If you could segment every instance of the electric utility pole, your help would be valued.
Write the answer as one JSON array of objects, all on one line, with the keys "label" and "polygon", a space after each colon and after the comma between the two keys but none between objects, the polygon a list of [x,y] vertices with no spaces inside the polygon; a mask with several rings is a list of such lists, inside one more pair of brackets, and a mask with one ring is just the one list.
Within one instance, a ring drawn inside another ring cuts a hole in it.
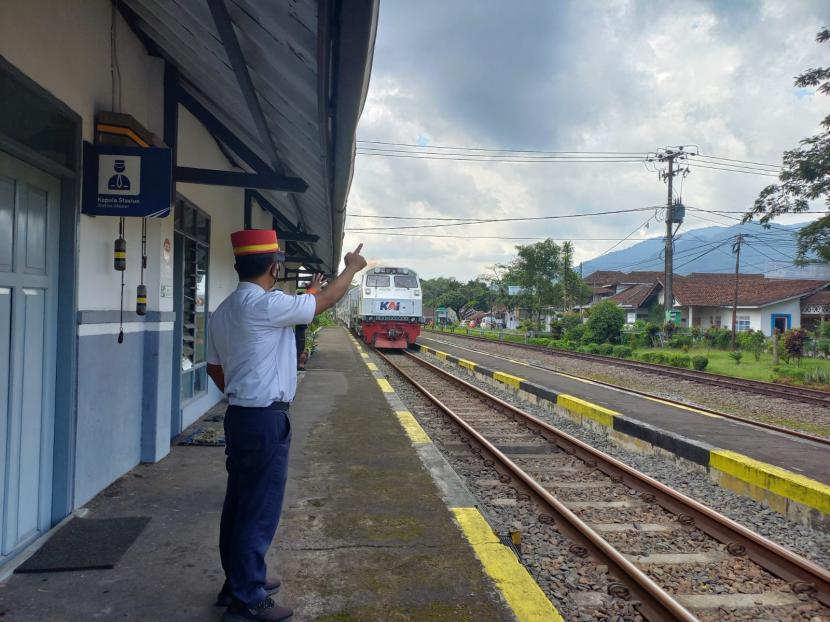
[{"label": "electric utility pole", "polygon": [[667,147],[659,150],[647,159],[647,161],[667,162],[667,169],[659,172],[659,177],[667,182],[666,227],[664,258],[664,297],[665,321],[669,323],[672,319],[673,295],[673,249],[674,225],[682,223],[685,215],[685,208],[680,201],[675,202],[673,194],[673,180],[676,175],[686,176],[689,172],[688,166],[683,166],[687,159],[687,155],[697,155],[697,147],[689,149],[681,145],[676,147]]},{"label": "electric utility pole", "polygon": [[736,256],[734,292],[732,314],[731,350],[734,351],[736,348],[736,331],[737,309],[739,286],[739,281],[740,251],[743,240],[743,236],[738,234],[734,243],[733,244],[733,252]]}]

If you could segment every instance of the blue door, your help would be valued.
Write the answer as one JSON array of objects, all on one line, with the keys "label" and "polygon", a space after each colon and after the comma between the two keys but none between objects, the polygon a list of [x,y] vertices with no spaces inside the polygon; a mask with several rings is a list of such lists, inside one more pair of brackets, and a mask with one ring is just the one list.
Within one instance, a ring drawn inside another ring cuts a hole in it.
[{"label": "blue door", "polygon": [[0,151],[0,495],[0,563],[29,543],[50,526],[54,408],[58,224],[60,181]]}]

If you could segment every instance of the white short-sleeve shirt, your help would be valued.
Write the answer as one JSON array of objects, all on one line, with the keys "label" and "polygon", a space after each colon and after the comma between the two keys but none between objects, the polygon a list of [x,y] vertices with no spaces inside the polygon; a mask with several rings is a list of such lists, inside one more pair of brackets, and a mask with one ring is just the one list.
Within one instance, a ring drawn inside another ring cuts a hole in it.
[{"label": "white short-sleeve shirt", "polygon": [[291,402],[296,392],[297,376],[297,354],[293,326],[310,323],[315,316],[316,300],[313,295],[288,295],[278,291],[268,292],[258,285],[241,281],[238,288],[218,306],[209,323],[207,363],[222,365],[225,382],[225,391],[229,404],[247,407],[265,407],[276,401]]}]

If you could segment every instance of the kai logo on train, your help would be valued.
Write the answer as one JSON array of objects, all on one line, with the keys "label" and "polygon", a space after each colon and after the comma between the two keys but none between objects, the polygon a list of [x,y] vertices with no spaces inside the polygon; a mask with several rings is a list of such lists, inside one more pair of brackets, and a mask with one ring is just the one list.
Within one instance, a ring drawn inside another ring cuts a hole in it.
[{"label": "kai logo on train", "polygon": [[394,301],[381,301],[380,304],[380,311],[400,311],[400,302]]}]

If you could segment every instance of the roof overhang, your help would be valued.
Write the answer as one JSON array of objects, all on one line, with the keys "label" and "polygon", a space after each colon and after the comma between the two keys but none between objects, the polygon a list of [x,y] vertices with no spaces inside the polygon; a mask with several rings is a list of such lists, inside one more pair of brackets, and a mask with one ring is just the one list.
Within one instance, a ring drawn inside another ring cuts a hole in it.
[{"label": "roof overhang", "polygon": [[[164,58],[175,71],[174,89],[180,91],[182,104],[205,113],[198,117],[240,170],[230,182],[258,184],[258,190],[284,219],[281,225],[303,240],[294,241],[301,254],[319,259],[322,272],[336,273],[340,260],[346,204],[354,167],[356,129],[368,89],[378,18],[377,0],[299,0],[122,0],[117,7],[150,53]],[[201,174],[201,178],[226,183],[226,179]]]}]

